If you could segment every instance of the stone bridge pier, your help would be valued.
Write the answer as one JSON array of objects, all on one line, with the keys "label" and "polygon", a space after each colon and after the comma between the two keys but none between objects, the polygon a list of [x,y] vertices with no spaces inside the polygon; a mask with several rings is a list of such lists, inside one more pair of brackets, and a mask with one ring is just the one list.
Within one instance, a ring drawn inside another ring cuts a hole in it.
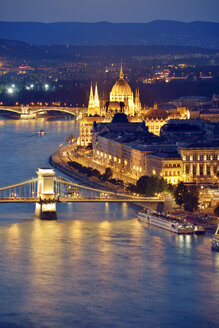
[{"label": "stone bridge pier", "polygon": [[31,112],[33,111],[28,107],[30,106],[22,106],[21,108],[21,112],[20,117],[23,119],[31,119],[36,118],[37,114],[36,116],[36,113]]},{"label": "stone bridge pier", "polygon": [[54,179],[55,173],[53,169],[47,168],[39,168],[37,172],[38,176],[37,196],[40,198],[40,201],[36,203],[35,213],[35,217],[39,218],[43,220],[56,220],[57,218],[56,205],[54,189]]}]

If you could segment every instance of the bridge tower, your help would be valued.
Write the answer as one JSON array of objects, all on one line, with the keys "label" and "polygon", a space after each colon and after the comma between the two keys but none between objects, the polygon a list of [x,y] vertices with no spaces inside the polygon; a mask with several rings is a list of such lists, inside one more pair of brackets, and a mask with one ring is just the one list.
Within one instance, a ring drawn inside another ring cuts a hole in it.
[{"label": "bridge tower", "polygon": [[37,172],[38,176],[37,196],[40,197],[40,202],[36,203],[35,214],[36,217],[41,219],[44,220],[57,220],[56,205],[54,189],[54,179],[55,173],[53,169],[47,168],[39,168]]}]

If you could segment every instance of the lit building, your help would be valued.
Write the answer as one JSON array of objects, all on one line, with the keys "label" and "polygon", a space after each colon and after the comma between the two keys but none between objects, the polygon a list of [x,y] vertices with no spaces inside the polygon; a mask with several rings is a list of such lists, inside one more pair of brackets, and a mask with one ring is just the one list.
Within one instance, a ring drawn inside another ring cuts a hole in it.
[{"label": "lit building", "polygon": [[161,177],[163,177],[166,182],[170,184],[177,184],[181,181],[183,180],[182,177],[182,169],[183,165],[180,154],[176,151],[174,152],[153,152],[147,155],[146,157],[147,167],[147,171],[148,175],[155,175]]},{"label": "lit building", "polygon": [[161,109],[158,109],[157,104],[155,104],[153,108],[152,108],[145,112],[147,113],[142,114],[143,120],[144,118],[145,123],[148,127],[149,132],[159,136],[161,127],[166,124],[169,115],[168,114],[165,110]]},{"label": "lit building", "polygon": [[218,183],[217,173],[219,170],[219,142],[213,143],[213,142],[209,144],[206,143],[189,145],[187,145],[179,148],[181,155],[183,166],[183,171],[182,173],[183,181],[189,183]]},{"label": "lit building", "polygon": [[127,182],[136,182],[140,176],[149,174],[148,173],[147,163],[144,155],[162,149],[170,149],[171,145],[164,142],[158,137],[153,134],[148,132],[148,128],[146,127],[144,122],[139,123],[137,122],[129,122],[126,115],[122,113],[116,113],[111,123],[102,123],[98,124],[94,123],[92,136],[93,135],[92,145],[93,149],[94,160],[105,167],[110,166],[113,171],[118,171],[127,176],[123,178]]},{"label": "lit building", "polygon": [[213,122],[219,122],[219,108],[208,108],[210,109],[205,109],[199,112],[199,117],[204,120],[207,120]]},{"label": "lit building", "polygon": [[116,112],[124,112],[128,116],[134,116],[141,111],[141,107],[139,89],[136,89],[135,98],[130,86],[124,77],[123,71],[122,64],[121,65],[119,79],[113,86],[109,96],[109,101],[103,101],[101,106],[98,94],[97,83],[95,87],[95,91],[94,95],[92,85],[91,86],[88,107],[88,116],[100,115],[105,116],[109,116],[112,118]]},{"label": "lit building", "polygon": [[110,123],[102,123],[98,124],[94,123],[93,128],[93,138],[92,142],[94,159],[102,165],[109,166],[112,168],[124,171],[128,170],[130,166],[128,162],[130,160],[124,150],[124,146],[132,141],[139,139],[153,137],[157,138],[150,134],[147,128],[143,122],[139,123],[138,122],[132,123],[129,122],[126,115],[123,113],[116,113]]},{"label": "lit building", "polygon": [[141,111],[141,119],[145,121],[145,123],[148,128],[149,132],[159,136],[160,134],[161,128],[171,119],[181,119],[183,120],[188,118],[190,114],[187,108],[185,107],[178,107],[176,110],[172,111],[168,111],[164,109],[158,107],[157,103],[155,103],[153,108],[145,109]]},{"label": "lit building", "polygon": [[131,88],[128,83],[124,78],[123,70],[122,67],[122,63],[121,65],[119,79],[114,85],[110,93],[110,99],[109,104],[107,110],[112,110],[115,114],[115,109],[116,111],[121,104],[122,104],[122,109],[124,113],[128,116],[135,116],[136,113],[140,112],[141,108],[139,89],[137,89],[135,95],[135,99]]},{"label": "lit building", "polygon": [[92,142],[92,127],[94,122],[98,123],[103,122],[110,122],[114,114],[118,112],[124,112],[127,116],[135,118],[134,117],[135,114],[140,112],[141,108],[139,89],[137,89],[134,98],[131,88],[128,83],[124,78],[123,70],[121,65],[119,79],[114,85],[110,93],[109,99],[110,101],[105,100],[100,101],[99,97],[97,83],[95,86],[95,91],[93,91],[93,87],[91,83],[89,99],[88,104],[87,115],[83,116],[82,120],[80,122],[80,132],[78,140],[78,145],[86,146]]},{"label": "lit building", "polygon": [[[92,142],[94,159],[100,166],[111,167],[114,173],[120,173],[125,182],[135,182],[143,175],[155,175],[159,177],[163,177],[167,183],[176,184],[182,181],[189,183],[218,183],[217,173],[219,170],[219,141],[215,141],[210,143],[206,142],[210,135],[210,139],[217,135],[206,134],[202,131],[212,132],[209,126],[199,120],[193,120],[194,122],[185,121],[185,124],[181,124],[181,120],[172,120],[169,125],[171,126],[169,138],[162,138],[150,133],[144,123],[130,123],[124,113],[116,113],[111,123],[94,123],[93,130],[93,137]],[[193,138],[198,138],[196,144],[192,145],[188,143],[191,138],[191,132],[195,126],[198,127],[194,132]],[[201,137],[203,137],[205,143],[201,143]],[[214,124],[208,123],[213,126]]]},{"label": "lit building", "polygon": [[160,132],[160,136],[179,143],[189,143],[197,141],[198,142],[204,138],[205,139],[212,139],[214,134],[214,126],[212,123],[204,121],[200,119],[182,119],[184,120],[178,119],[171,119],[161,128]]},{"label": "lit building", "polygon": [[104,121],[104,117],[98,116],[83,116],[80,122],[79,136],[77,140],[78,145],[85,146],[85,147],[92,143],[92,129],[94,121],[98,123],[102,122]]},{"label": "lit building", "polygon": [[93,89],[92,84],[91,84],[89,100],[87,114],[89,116],[99,115],[101,114],[100,109],[100,102],[98,92],[97,83],[95,86],[95,92],[93,95]]}]

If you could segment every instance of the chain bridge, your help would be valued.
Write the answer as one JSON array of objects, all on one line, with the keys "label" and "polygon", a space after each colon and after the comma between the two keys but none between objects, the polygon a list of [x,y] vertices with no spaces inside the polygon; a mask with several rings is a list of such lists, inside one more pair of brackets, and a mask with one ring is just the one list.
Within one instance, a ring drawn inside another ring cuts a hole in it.
[{"label": "chain bridge", "polygon": [[13,112],[19,114],[21,118],[26,119],[36,118],[37,114],[50,111],[57,111],[67,113],[72,115],[78,118],[81,117],[82,113],[84,113],[86,109],[83,107],[61,107],[37,106],[0,106],[0,113],[4,111]]},{"label": "chain bridge", "polygon": [[30,179],[26,181],[4,187],[0,187],[0,203],[35,203],[35,216],[39,218],[48,220],[53,219],[57,219],[56,205],[61,202],[124,202],[163,203],[164,199],[160,197],[149,197],[135,196],[128,194],[109,191],[89,187],[74,183],[64,178],[55,176],[54,170],[50,168],[39,168],[37,172],[38,177]]}]

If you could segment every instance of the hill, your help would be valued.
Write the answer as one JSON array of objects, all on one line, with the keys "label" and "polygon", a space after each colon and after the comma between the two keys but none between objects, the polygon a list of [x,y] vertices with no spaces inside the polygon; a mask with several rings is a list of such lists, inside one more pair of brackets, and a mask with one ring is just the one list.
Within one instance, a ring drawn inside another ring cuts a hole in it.
[{"label": "hill", "polygon": [[92,23],[69,22],[51,23],[19,22],[0,22],[0,39],[16,40],[38,45],[59,44],[82,45],[165,45],[188,46],[211,48],[219,48],[219,23],[203,22],[192,22],[188,23],[173,21],[155,21],[148,23],[110,23],[106,22]]},{"label": "hill", "polygon": [[119,61],[122,59],[130,59],[134,57],[151,58],[149,57],[164,56],[168,55],[170,56],[194,54],[214,55],[219,51],[215,49],[210,49],[193,47],[175,46],[78,46],[54,45],[38,46],[19,41],[0,39],[0,57],[15,60],[26,60],[31,61],[34,63],[42,62],[71,61],[80,61],[82,58],[89,61],[109,59],[114,59]]}]

